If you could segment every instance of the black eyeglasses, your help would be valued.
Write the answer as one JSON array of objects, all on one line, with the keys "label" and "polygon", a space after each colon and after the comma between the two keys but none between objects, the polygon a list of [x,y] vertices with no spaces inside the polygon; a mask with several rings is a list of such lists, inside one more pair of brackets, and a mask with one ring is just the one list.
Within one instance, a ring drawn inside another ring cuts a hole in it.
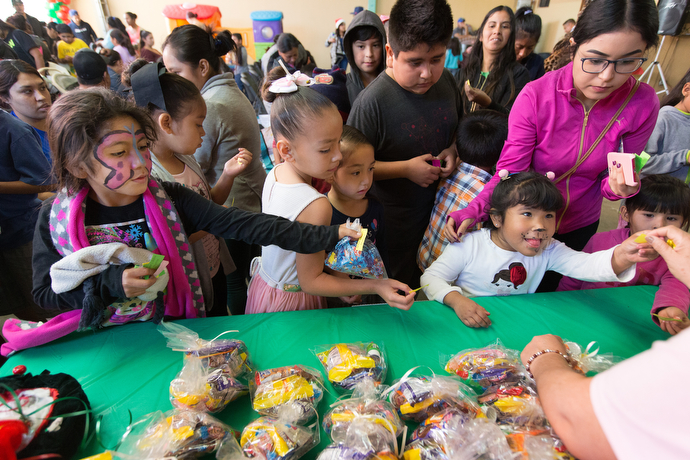
[{"label": "black eyeglasses", "polygon": [[596,74],[603,72],[610,64],[614,64],[614,68],[617,73],[624,74],[629,74],[634,72],[640,68],[647,58],[625,58],[617,60],[608,60],[600,58],[581,58],[582,64],[582,69],[585,73]]}]

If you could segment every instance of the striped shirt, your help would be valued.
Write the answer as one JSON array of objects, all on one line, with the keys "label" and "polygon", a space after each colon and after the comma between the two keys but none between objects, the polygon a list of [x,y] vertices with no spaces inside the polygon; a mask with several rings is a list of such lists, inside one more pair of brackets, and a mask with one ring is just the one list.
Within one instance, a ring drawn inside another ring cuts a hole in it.
[{"label": "striped shirt", "polygon": [[491,179],[492,175],[479,168],[467,163],[461,163],[452,174],[440,182],[429,224],[426,230],[418,251],[417,262],[422,271],[438,258],[449,242],[443,238],[443,230],[449,213],[466,207],[481,191],[486,183]]}]

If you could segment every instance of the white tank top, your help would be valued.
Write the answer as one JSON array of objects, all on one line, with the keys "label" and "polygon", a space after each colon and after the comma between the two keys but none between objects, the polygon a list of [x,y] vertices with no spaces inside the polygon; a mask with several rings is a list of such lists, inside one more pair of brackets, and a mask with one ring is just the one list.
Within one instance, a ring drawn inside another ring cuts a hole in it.
[{"label": "white tank top", "polygon": [[[294,221],[303,210],[316,199],[328,199],[308,184],[281,184],[276,181],[275,172],[284,165],[279,164],[272,170],[268,174],[264,185],[262,197],[262,212],[278,216]],[[284,250],[275,245],[262,247],[261,269],[260,273],[263,279],[271,286],[283,289],[283,285],[299,285],[296,266],[296,253]]]}]

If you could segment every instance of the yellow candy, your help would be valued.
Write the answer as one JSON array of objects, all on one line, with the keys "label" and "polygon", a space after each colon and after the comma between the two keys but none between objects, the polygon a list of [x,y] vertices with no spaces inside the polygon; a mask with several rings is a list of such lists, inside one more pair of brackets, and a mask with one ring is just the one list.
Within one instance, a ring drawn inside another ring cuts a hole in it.
[{"label": "yellow candy", "polygon": [[404,459],[405,460],[421,460],[421,453],[420,449],[412,449],[405,451],[403,455]]},{"label": "yellow candy", "polygon": [[85,458],[81,460],[111,460],[113,459],[112,455],[110,451],[106,451],[106,452]]},{"label": "yellow candy", "polygon": [[369,368],[375,368],[375,363],[372,358],[356,354],[345,344],[339,344],[329,350],[328,355],[332,352],[335,347],[340,357],[341,362],[328,371],[328,377],[331,382],[341,382],[350,376],[354,369]]},{"label": "yellow candy", "polygon": [[312,386],[307,380],[300,376],[292,375],[280,380],[278,380],[266,385],[266,389],[262,389],[261,393],[257,392],[253,405],[256,411],[277,406],[286,403],[290,400],[312,398],[315,394]]},{"label": "yellow candy", "polygon": [[280,435],[278,433],[274,425],[263,425],[259,423],[254,423],[256,424],[247,426],[242,435],[239,443],[243,446],[251,443],[255,437],[257,432],[264,431],[268,433],[273,443],[275,452],[281,457],[285,456],[289,452],[290,448]]},{"label": "yellow candy", "polygon": [[[646,236],[645,234],[641,234],[633,241],[636,243],[642,244],[647,242],[646,240]],[[675,243],[671,239],[667,239],[666,242],[671,248],[675,249],[676,247]]]}]

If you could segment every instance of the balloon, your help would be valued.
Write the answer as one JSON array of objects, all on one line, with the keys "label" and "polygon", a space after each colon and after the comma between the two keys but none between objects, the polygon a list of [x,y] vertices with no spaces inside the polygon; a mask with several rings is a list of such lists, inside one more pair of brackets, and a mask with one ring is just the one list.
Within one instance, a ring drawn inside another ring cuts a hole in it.
[{"label": "balloon", "polygon": [[69,5],[71,2],[71,0],[62,0],[62,4],[67,5]]},{"label": "balloon", "polygon": [[59,8],[60,11],[63,12],[68,13],[70,8],[65,5],[61,5]]},{"label": "balloon", "polygon": [[57,12],[55,11],[49,11],[48,14],[49,17],[56,19],[58,18]]}]

